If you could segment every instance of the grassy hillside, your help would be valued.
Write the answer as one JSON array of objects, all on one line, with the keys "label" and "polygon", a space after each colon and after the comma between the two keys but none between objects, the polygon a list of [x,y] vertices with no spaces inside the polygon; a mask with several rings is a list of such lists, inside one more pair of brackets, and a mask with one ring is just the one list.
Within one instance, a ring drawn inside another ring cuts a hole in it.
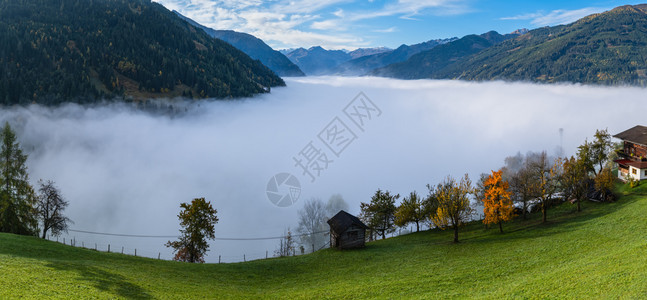
[{"label": "grassy hillside", "polygon": [[485,231],[482,224],[472,224],[461,232],[462,243],[452,245],[450,231],[430,231],[369,243],[365,249],[341,252],[329,249],[310,255],[222,265],[205,264],[195,265],[105,253],[75,248],[35,238],[0,234],[0,298],[14,297],[171,298],[232,298],[241,297],[298,298],[432,298],[640,298],[647,294],[647,221],[647,183],[631,191],[622,186],[619,190],[625,194],[618,202],[610,204],[585,203],[583,212],[578,213],[567,203],[549,212],[549,223],[541,225],[539,215],[533,215],[530,220],[505,225],[503,236],[493,229]]}]

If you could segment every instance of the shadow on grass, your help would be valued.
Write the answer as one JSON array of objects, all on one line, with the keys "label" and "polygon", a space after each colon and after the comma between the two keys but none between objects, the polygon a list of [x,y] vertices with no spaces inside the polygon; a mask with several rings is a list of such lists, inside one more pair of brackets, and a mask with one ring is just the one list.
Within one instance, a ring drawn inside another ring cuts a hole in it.
[{"label": "shadow on grass", "polygon": [[[0,254],[7,254],[7,255],[32,259],[44,262],[46,267],[62,272],[69,272],[78,275],[75,279],[79,282],[86,282],[91,285],[100,290],[111,294],[116,298],[143,299],[149,299],[153,297],[145,290],[139,286],[129,281],[129,279],[117,273],[108,271],[92,265],[92,262],[98,262],[98,258],[88,250],[73,248],[69,246],[64,246],[54,242],[44,240],[34,237],[19,236],[10,234],[5,234],[3,238],[4,244],[0,245]],[[100,263],[110,263],[105,260]]]},{"label": "shadow on grass", "polygon": [[79,280],[87,282],[98,289],[112,294],[116,297],[121,297],[131,299],[152,299],[152,296],[142,288],[128,281],[128,279],[121,275],[112,273],[93,266],[79,264],[59,262],[50,262],[47,266],[58,271],[74,272],[78,274]]}]

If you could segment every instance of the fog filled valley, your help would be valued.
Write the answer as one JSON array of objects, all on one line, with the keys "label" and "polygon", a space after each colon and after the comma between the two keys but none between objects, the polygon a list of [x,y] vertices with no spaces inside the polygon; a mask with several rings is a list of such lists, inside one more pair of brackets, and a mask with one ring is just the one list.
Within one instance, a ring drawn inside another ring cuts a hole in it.
[{"label": "fog filled valley", "polygon": [[[573,155],[580,144],[597,130],[607,128],[612,135],[642,123],[646,106],[643,87],[602,87],[562,84],[545,85],[497,82],[479,83],[443,80],[421,80],[409,81],[381,78],[304,77],[286,79],[287,87],[273,88],[271,93],[240,100],[190,102],[185,113],[174,117],[152,114],[119,103],[85,107],[70,104],[51,109],[35,105],[1,110],[0,121],[10,121],[28,158],[27,162],[32,183],[39,179],[54,180],[70,204],[65,213],[75,222],[70,227],[74,230],[156,236],[177,236],[179,204],[203,196],[218,210],[219,221],[215,228],[217,238],[280,237],[288,227],[294,229],[297,224],[297,211],[307,199],[315,197],[326,201],[332,194],[341,194],[350,207],[350,213],[358,215],[360,202],[368,202],[377,188],[405,195],[414,190],[423,195],[427,194],[426,184],[435,185],[448,175],[458,177],[467,172],[474,181],[482,173],[502,167],[505,157],[521,152],[546,150],[550,154]],[[106,247],[109,243],[116,252],[123,246],[130,254],[135,247],[139,255],[171,259],[171,250],[163,246],[171,238],[157,237],[138,238],[87,234],[71,231],[59,238],[75,238],[78,245]],[[227,262],[264,257],[267,250],[271,256],[278,244],[277,239],[235,241],[231,240],[213,240],[205,261],[217,263],[219,254]],[[300,181],[301,191],[296,203],[286,207],[278,207],[269,200],[266,192],[270,178],[279,173],[290,173]],[[294,163],[309,142],[328,153],[327,166],[312,178]],[[354,132],[354,138],[335,154],[322,144],[319,137],[333,122],[338,122]],[[349,104],[362,92],[376,110],[358,126],[346,113]]]}]

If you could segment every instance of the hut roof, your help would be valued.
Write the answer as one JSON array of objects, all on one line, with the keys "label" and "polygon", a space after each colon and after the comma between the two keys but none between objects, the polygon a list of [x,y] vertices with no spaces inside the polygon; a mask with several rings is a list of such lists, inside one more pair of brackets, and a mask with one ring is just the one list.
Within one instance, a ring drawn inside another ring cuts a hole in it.
[{"label": "hut roof", "polygon": [[342,210],[326,222],[331,226],[331,228],[335,233],[340,234],[346,231],[350,226],[354,224],[366,229],[370,228],[367,226],[360,220],[356,217]]},{"label": "hut roof", "polygon": [[647,145],[647,127],[645,126],[638,125],[630,129],[624,131],[613,136],[613,137],[638,144]]}]

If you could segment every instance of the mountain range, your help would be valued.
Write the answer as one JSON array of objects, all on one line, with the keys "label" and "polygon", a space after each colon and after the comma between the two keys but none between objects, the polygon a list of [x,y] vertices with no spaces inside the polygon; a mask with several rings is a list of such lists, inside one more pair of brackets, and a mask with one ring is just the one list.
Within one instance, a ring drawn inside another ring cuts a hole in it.
[{"label": "mountain range", "polygon": [[384,67],[375,69],[369,73],[370,75],[390,77],[405,79],[411,79],[430,78],[434,73],[485,49],[491,46],[512,38],[519,36],[523,31],[516,31],[513,33],[502,35],[495,31],[491,31],[480,35],[470,35],[444,43],[426,51],[422,51],[403,60]]},{"label": "mountain range", "polygon": [[351,60],[352,56],[347,51],[339,50],[327,50],[319,46],[315,46],[308,49],[303,48],[299,48],[289,52],[286,56],[309,76],[318,75],[329,75],[335,67],[344,62]]},{"label": "mountain range", "polygon": [[216,30],[199,24],[193,20],[182,15],[176,11],[172,11],[176,14],[194,26],[203,30],[212,37],[220,39],[228,43],[247,54],[253,59],[258,60],[273,71],[280,76],[295,77],[306,76],[299,67],[293,63],[283,54],[273,49],[260,39],[252,35],[246,33],[238,32],[231,30]]},{"label": "mountain range", "polygon": [[195,28],[159,4],[146,0],[95,0],[89,1],[67,0],[0,0],[0,103],[5,105],[34,103],[55,104],[68,101],[85,103],[117,97],[134,98],[150,98],[183,96],[205,98],[247,97],[259,93],[268,92],[271,87],[285,85],[282,79],[265,66],[224,41],[210,37],[204,32]]},{"label": "mountain range", "polygon": [[539,28],[481,51],[436,72],[431,73],[427,78],[460,78],[466,80],[518,80],[542,82],[569,82],[603,84],[627,84],[644,86],[647,82],[647,5],[622,6],[603,13],[594,14],[567,25]]},{"label": "mountain range", "polygon": [[516,32],[514,37],[499,42],[480,36],[467,36],[457,41],[412,56],[409,60],[370,72],[371,75],[410,79],[432,78],[439,79],[530,81],[535,82],[566,82],[611,85],[625,84],[647,86],[647,4],[621,6],[606,12],[590,15],[570,24]]},{"label": "mountain range", "polygon": [[372,70],[384,67],[388,65],[404,61],[408,59],[415,54],[431,49],[437,46],[457,40],[457,38],[451,38],[447,39],[438,39],[412,45],[400,45],[397,49],[360,57],[347,61],[339,65],[332,69],[331,73],[338,75],[357,76],[366,74],[372,71]]},{"label": "mountain range", "polygon": [[529,30],[523,29],[503,35],[493,31],[478,35],[468,35],[461,38],[437,39],[414,45],[402,45],[396,49],[379,48],[363,48],[352,51],[326,50],[321,47],[301,48],[281,53],[251,35],[234,31],[209,29],[190,20],[185,20],[162,6],[149,0],[93,0],[89,2],[74,0],[0,0],[0,104],[5,105],[34,103],[49,104],[72,102],[86,103],[115,98],[136,99],[167,97],[223,98],[246,97],[269,91],[271,87],[286,85],[279,76],[328,75],[367,75],[411,79],[512,80],[543,82],[573,82],[577,83],[647,85],[647,5],[626,5],[602,13],[590,15],[570,24]]},{"label": "mountain range", "polygon": [[390,64],[403,61],[416,53],[430,49],[438,45],[455,40],[456,38],[438,39],[412,45],[402,45],[396,49],[390,49],[385,47],[367,48],[359,48],[353,51],[339,50],[327,50],[319,46],[309,48],[287,49],[282,51],[287,57],[301,68],[307,75],[333,75],[358,76],[366,74],[370,71]]},{"label": "mountain range", "polygon": [[567,82],[597,84],[622,84],[647,86],[647,4],[620,6],[606,12],[590,15],[570,24],[538,28],[533,30],[521,29],[505,35],[492,31],[479,35],[468,35],[458,39],[435,40],[412,46],[403,45],[394,50],[351,59],[336,51],[338,59],[320,58],[316,56],[332,55],[319,47],[308,49],[296,49],[287,56],[297,63],[319,64],[316,75],[366,75],[390,77],[404,79],[456,79],[481,81],[488,80],[499,80],[545,82]]}]

